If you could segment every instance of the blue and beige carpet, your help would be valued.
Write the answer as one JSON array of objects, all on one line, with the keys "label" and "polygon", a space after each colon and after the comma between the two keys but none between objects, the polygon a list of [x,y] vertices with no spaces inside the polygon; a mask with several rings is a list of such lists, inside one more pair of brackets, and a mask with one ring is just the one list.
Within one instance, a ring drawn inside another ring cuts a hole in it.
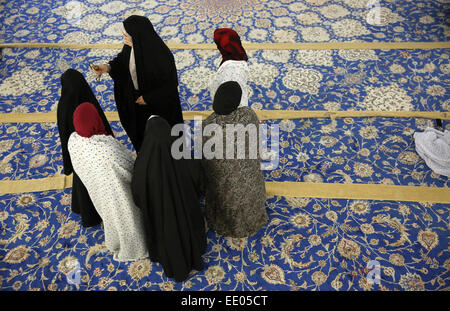
[{"label": "blue and beige carpet", "polygon": [[[160,265],[146,260],[127,263],[117,263],[103,246],[104,234],[101,226],[87,229],[81,227],[79,216],[70,212],[71,189],[49,189],[33,192],[0,191],[0,290],[448,290],[450,286],[449,228],[450,206],[449,178],[433,173],[415,151],[413,133],[435,125],[433,118],[383,116],[374,113],[371,117],[267,119],[261,122],[280,127],[280,160],[278,168],[264,172],[265,181],[275,183],[290,182],[306,187],[312,183],[340,185],[357,184],[380,186],[415,186],[420,194],[436,188],[443,195],[432,202],[387,200],[380,190],[373,200],[358,199],[357,193],[350,196],[304,197],[273,195],[266,202],[270,221],[257,234],[245,239],[224,238],[209,229],[204,271],[194,272],[185,282],[177,283],[165,277]],[[231,1],[209,0],[161,1],[124,0],[40,1],[0,1],[0,43],[48,43],[75,44],[70,48],[5,47],[0,62],[0,186],[10,187],[31,180],[45,180],[62,174],[62,159],[58,133],[55,121],[43,122],[41,117],[55,112],[60,90],[59,77],[68,68],[76,68],[84,74],[105,111],[115,112],[112,82],[107,76],[96,82],[88,64],[108,61],[119,51],[114,49],[77,49],[76,44],[100,44],[121,43],[120,22],[132,13],[149,16],[164,40],[170,44],[211,44],[214,28],[231,27],[238,31],[244,43],[260,44],[259,49],[248,49],[250,74],[250,105],[254,110],[283,111],[347,111],[430,112],[442,117],[450,111],[450,77],[449,20],[450,4],[448,0],[414,1],[317,0]],[[211,99],[207,90],[209,78],[220,62],[220,55],[216,49],[180,49],[173,50],[179,72],[181,102],[184,111],[211,110]],[[443,42],[439,48],[395,49],[271,49],[271,43],[352,42]],[[119,121],[110,123],[119,140],[133,149]],[[373,260],[378,263],[381,282],[372,284],[368,281]],[[80,279],[74,283],[67,279],[79,266]],[[444,119],[443,126],[450,130],[450,122]]]}]

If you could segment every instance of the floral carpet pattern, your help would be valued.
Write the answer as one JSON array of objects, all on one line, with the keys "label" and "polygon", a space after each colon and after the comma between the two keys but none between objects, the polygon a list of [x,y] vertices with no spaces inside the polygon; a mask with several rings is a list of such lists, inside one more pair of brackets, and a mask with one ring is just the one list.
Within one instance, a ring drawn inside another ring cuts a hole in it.
[{"label": "floral carpet pattern", "polygon": [[[450,184],[449,178],[432,172],[415,151],[413,133],[422,132],[427,126],[434,127],[434,121],[425,119],[363,118],[347,118],[333,120],[325,119],[313,119],[273,120],[262,122],[269,126],[277,126],[279,130],[279,162],[276,168],[264,171],[265,180],[277,182],[287,181],[298,182],[352,183],[444,187],[448,188]],[[58,131],[55,123],[2,123],[0,127],[0,180],[15,180],[43,178],[61,174],[63,165]],[[134,150],[125,132],[119,122],[110,122],[117,139],[127,146],[130,151]],[[444,126],[450,127],[450,122],[444,122]],[[192,129],[194,121],[189,121],[189,125]],[[268,136],[270,145],[271,136]]]},{"label": "floral carpet pattern", "polygon": [[266,122],[270,125],[278,125],[280,130],[279,152],[280,156],[278,168],[265,172],[265,181],[321,182],[328,183],[354,183],[442,187],[450,187],[450,178],[433,173],[415,151],[414,132],[422,132],[427,126],[434,127],[432,120],[418,119],[365,118],[346,118],[333,120],[321,119],[316,120],[308,119],[302,119],[275,121]]},{"label": "floral carpet pattern", "polygon": [[[254,235],[243,239],[225,238],[208,229],[208,246],[204,257],[204,271],[193,271],[186,281],[177,283],[165,276],[160,265],[147,259],[125,263],[116,262],[105,247],[103,226],[82,229],[79,215],[70,212],[71,188],[64,190],[0,195],[0,290],[294,290],[450,290],[450,205],[436,203],[338,199],[271,197],[266,201],[269,222]],[[128,15],[137,14],[148,16],[163,39],[170,43],[212,43],[214,28],[229,27],[236,29],[244,42],[265,43],[294,42],[411,42],[450,41],[449,0],[407,0],[400,3],[393,0],[166,0],[42,0],[0,0],[0,42],[121,43],[120,24]],[[340,110],[427,111],[450,112],[450,49],[408,50],[249,50],[249,105],[256,110]],[[279,166],[263,172],[266,181],[379,184],[449,188],[449,178],[433,173],[415,151],[413,133],[435,126],[435,120],[416,118],[365,118],[268,120],[261,123],[279,128]],[[97,82],[88,64],[108,62],[120,51],[110,50],[4,48],[0,54],[0,113],[55,112],[60,92],[60,76],[67,68],[74,68],[83,73],[105,111],[116,111],[112,80],[107,75]],[[61,174],[63,161],[56,123],[0,123],[0,181],[37,179]],[[208,82],[220,63],[220,54],[215,50],[173,50],[179,75],[180,100],[184,111],[212,110]],[[130,142],[119,122],[110,122],[115,135],[133,153]],[[450,130],[450,122],[443,120],[443,127]]]},{"label": "floral carpet pattern", "polygon": [[[204,257],[204,271],[193,271],[186,281],[179,283],[165,277],[160,265],[146,259],[127,263],[117,263],[103,245],[104,233],[100,225],[89,229],[81,228],[79,216],[70,212],[70,189],[60,192],[51,191],[40,193],[0,196],[0,204],[4,207],[0,213],[0,287],[4,290],[437,290],[448,289],[450,262],[448,246],[448,227],[449,207],[439,204],[349,200],[341,200],[273,197],[267,201],[267,209],[270,219],[267,225],[249,238],[235,239],[217,236],[213,230],[208,231],[208,247]],[[368,281],[373,270],[371,264],[376,264],[379,272],[379,282]],[[78,281],[71,276],[76,268],[80,273]]]},{"label": "floral carpet pattern", "polygon": [[148,16],[163,39],[171,42],[190,43],[210,43],[215,28],[230,27],[238,31],[244,41],[253,42],[306,42],[345,41],[447,41],[450,35],[448,16],[450,5],[447,0],[405,0],[400,4],[394,0],[241,0],[236,1],[212,0],[116,0],[112,1],[102,0],[16,0],[12,1],[0,1],[0,8],[4,13],[0,19],[2,42],[49,42],[72,43],[108,43],[121,41],[120,23],[127,17],[134,14]]},{"label": "floral carpet pattern", "polygon": [[[450,49],[436,49],[432,50],[325,50],[321,51],[305,50],[249,50],[249,103],[253,109],[294,110],[373,110],[396,111],[450,111]],[[72,50],[50,49],[5,49],[0,68],[0,102],[0,112],[44,112],[55,111],[60,92],[60,75],[69,68],[75,68],[84,74],[105,111],[115,111],[112,79],[106,74],[98,83],[88,64],[105,63],[113,58],[118,52],[117,50]],[[180,98],[183,110],[211,110],[212,102],[208,88],[211,75],[217,70],[221,59],[219,52],[215,50],[175,50],[174,55],[178,71]]]}]

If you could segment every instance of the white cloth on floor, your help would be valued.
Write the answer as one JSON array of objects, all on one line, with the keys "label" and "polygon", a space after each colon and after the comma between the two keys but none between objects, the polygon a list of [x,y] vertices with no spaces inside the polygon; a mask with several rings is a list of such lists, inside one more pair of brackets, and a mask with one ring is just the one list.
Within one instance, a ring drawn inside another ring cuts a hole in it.
[{"label": "white cloth on floor", "polygon": [[414,135],[416,150],[421,158],[425,161],[428,167],[434,172],[438,174],[450,177],[450,131],[446,130],[443,132],[428,127],[424,132],[416,132]]},{"label": "white cloth on floor", "polygon": [[131,181],[134,164],[134,160],[130,151],[112,136],[100,135],[94,135],[89,138],[83,137],[73,131],[68,142],[68,147],[74,170],[88,190],[89,195],[96,209],[103,221],[106,247],[114,254],[114,259],[118,261],[137,260],[148,256],[142,215],[140,209],[135,206],[131,190]]},{"label": "white cloth on floor", "polygon": [[248,87],[247,85],[249,73],[247,61],[227,60],[220,66],[218,70],[213,76],[209,84],[209,89],[212,102],[216,92],[219,86],[225,82],[229,81],[233,81],[238,82],[242,90],[242,95],[239,107],[248,106]]}]

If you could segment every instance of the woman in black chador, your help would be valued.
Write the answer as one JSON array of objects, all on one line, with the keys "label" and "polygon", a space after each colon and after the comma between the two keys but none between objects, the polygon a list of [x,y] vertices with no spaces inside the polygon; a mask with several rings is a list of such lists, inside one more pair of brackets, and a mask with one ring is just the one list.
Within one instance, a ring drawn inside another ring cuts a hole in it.
[{"label": "woman in black chador", "polygon": [[107,65],[101,65],[92,67],[99,77],[103,73],[108,72],[114,81],[114,94],[120,120],[135,149],[139,151],[143,140],[146,122],[150,115],[157,115],[166,119],[170,126],[183,122],[182,112],[178,92],[178,77],[173,54],[156,32],[148,18],[134,15],[127,18],[123,23],[123,33],[125,44],[121,52]]},{"label": "woman in black chador", "polygon": [[206,248],[206,237],[204,220],[199,202],[201,177],[200,165],[194,160],[183,159],[175,160],[171,153],[171,146],[174,139],[170,134],[171,130],[168,123],[162,118],[152,116],[148,121],[142,146],[135,163],[131,187],[135,204],[142,210],[150,259],[161,264],[167,277],[174,278],[178,282],[185,280],[188,276],[191,270],[203,270],[202,256]]},{"label": "woman in black chador", "polygon": [[68,141],[70,136],[75,130],[73,122],[73,114],[76,108],[83,102],[89,102],[93,104],[97,110],[104,124],[107,133],[113,135],[108,121],[104,113],[90,87],[81,73],[73,69],[68,69],[61,77],[61,96],[57,108],[57,124],[60,137],[62,151],[64,175],[69,175],[73,172],[72,199],[71,203],[72,211],[81,215],[82,223],[83,227],[90,227],[100,224],[102,221],[93,204],[85,187],[76,173],[73,169],[71,160],[68,149]]}]

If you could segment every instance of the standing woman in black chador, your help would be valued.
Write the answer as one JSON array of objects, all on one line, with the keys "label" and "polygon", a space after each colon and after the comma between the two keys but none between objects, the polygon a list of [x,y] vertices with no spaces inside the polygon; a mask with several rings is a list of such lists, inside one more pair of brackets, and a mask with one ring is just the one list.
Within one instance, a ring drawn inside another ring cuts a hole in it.
[{"label": "standing woman in black chador", "polygon": [[112,131],[105,115],[90,87],[81,73],[73,69],[68,69],[61,77],[61,96],[57,108],[57,122],[61,144],[63,160],[63,169],[65,175],[69,175],[73,172],[72,199],[71,207],[73,212],[81,215],[82,223],[83,227],[90,227],[100,224],[102,220],[96,210],[90,198],[87,190],[74,170],[72,164],[68,148],[68,141],[70,136],[75,130],[73,122],[73,113],[80,104],[84,102],[91,102],[97,110],[102,120],[105,125],[105,129],[108,134],[113,135]]},{"label": "standing woman in black chador", "polygon": [[167,277],[174,278],[177,282],[184,281],[192,270],[203,270],[202,256],[206,248],[205,224],[200,205],[201,166],[196,160],[182,159],[176,160],[172,157],[171,148],[174,139],[171,135],[171,129],[168,124],[163,118],[151,116],[148,121],[142,146],[135,163],[131,186],[135,204],[142,210],[148,250],[151,260],[161,264]]},{"label": "standing woman in black chador", "polygon": [[143,140],[146,122],[150,115],[157,115],[164,118],[171,126],[183,122],[182,113],[178,91],[178,77],[173,54],[156,32],[148,18],[134,15],[127,18],[123,23],[123,33],[125,44],[121,52],[107,65],[101,65],[92,67],[99,77],[103,73],[108,72],[114,81],[114,94],[120,120],[135,149],[139,151]]}]

